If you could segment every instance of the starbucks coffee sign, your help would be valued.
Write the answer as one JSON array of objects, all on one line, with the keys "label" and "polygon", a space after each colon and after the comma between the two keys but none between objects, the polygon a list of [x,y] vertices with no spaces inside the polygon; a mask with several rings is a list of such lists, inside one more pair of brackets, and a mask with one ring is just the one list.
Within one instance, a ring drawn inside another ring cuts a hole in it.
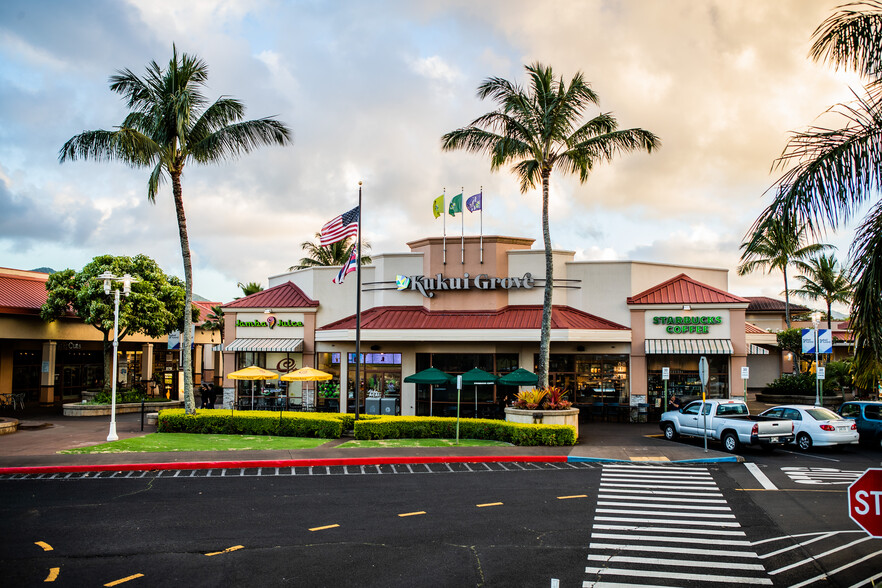
[{"label": "starbucks coffee sign", "polygon": [[652,316],[652,325],[664,325],[666,334],[709,334],[710,327],[714,325],[721,325],[723,321],[722,316],[711,316],[704,315],[700,316]]},{"label": "starbucks coffee sign", "polygon": [[468,273],[464,273],[462,277],[445,277],[440,273],[433,277],[419,276],[407,276],[399,275],[395,278],[398,291],[411,290],[420,292],[424,297],[432,298],[437,291],[452,290],[477,290],[481,291],[488,290],[532,289],[535,285],[535,278],[529,272],[520,277],[492,277],[486,274],[482,274],[472,277]]}]

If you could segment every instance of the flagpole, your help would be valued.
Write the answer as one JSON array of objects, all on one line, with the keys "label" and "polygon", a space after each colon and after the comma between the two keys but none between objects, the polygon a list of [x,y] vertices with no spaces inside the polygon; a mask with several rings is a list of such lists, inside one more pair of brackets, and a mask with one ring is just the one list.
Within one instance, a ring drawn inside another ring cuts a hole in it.
[{"label": "flagpole", "polygon": [[446,186],[442,193],[442,216],[444,216],[443,223],[443,265],[446,265]]},{"label": "flagpole", "polygon": [[[461,216],[461,264],[464,264],[464,210],[462,200],[461,202],[461,208],[460,212]],[[464,185],[461,189],[461,194],[460,199],[464,198]]]},{"label": "flagpole", "polygon": [[480,217],[480,263],[483,264],[483,231],[482,227],[483,213],[483,185],[480,188],[480,198],[481,202]]},{"label": "flagpole", "polygon": [[359,420],[360,400],[360,366],[361,362],[360,349],[360,305],[361,283],[361,245],[362,223],[361,219],[362,213],[362,182],[359,180],[358,209],[357,255],[356,266],[356,322],[355,349],[356,360],[355,377],[355,390],[354,394],[355,402],[355,409],[354,416],[355,420]]}]

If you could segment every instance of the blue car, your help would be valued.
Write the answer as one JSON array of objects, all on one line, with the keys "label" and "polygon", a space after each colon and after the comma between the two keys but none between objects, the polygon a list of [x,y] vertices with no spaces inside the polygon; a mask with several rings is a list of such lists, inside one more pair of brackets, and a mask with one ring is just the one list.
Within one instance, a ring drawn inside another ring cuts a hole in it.
[{"label": "blue car", "polygon": [[877,448],[882,448],[882,402],[874,401],[851,401],[842,404],[838,410],[838,414],[845,418],[854,419],[856,423],[861,443],[871,445]]}]

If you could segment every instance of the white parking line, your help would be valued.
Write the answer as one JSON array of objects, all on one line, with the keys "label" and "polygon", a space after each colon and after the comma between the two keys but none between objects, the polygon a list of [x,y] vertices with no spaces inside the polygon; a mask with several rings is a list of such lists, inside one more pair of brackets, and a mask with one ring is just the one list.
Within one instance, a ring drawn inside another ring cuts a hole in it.
[{"label": "white parking line", "polygon": [[777,488],[766,475],[761,472],[758,466],[754,463],[746,462],[744,465],[762,486],[765,490],[777,490]]}]

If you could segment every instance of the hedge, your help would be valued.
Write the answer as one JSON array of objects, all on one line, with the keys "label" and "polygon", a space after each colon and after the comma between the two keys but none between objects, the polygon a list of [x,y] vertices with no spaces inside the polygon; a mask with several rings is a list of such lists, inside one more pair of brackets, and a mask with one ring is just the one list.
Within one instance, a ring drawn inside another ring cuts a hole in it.
[{"label": "hedge", "polygon": [[[499,420],[477,419],[459,419],[459,438],[494,440],[525,446],[552,446],[575,445],[576,441],[575,427],[567,425],[551,425],[515,423]],[[355,438],[360,440],[402,438],[455,438],[457,418],[440,417],[381,416],[370,420],[360,420],[355,423],[354,430]]]},{"label": "hedge", "polygon": [[167,409],[159,412],[156,431],[182,433],[267,435],[332,439],[341,437],[344,431],[352,428],[354,416],[350,414],[330,413],[247,411],[232,411],[224,409],[198,409],[195,415],[187,415],[184,409]]}]

